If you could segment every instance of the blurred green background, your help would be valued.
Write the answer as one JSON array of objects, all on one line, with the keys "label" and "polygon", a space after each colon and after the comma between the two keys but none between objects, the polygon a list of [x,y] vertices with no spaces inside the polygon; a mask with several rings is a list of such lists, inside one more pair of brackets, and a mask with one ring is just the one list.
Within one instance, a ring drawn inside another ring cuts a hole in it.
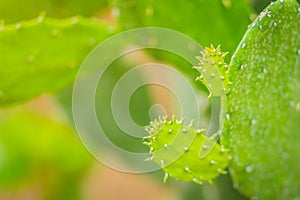
[{"label": "blurred green background", "polygon": [[[206,184],[202,186],[170,180],[166,185],[162,183],[162,171],[139,175],[122,173],[111,169],[96,161],[88,152],[81,143],[76,133],[72,118],[72,83],[79,65],[73,69],[70,77],[54,88],[48,88],[47,84],[43,85],[32,94],[26,94],[26,88],[38,87],[39,79],[35,82],[25,81],[20,78],[15,80],[12,90],[22,90],[25,95],[10,103],[0,104],[0,200],[78,200],[151,199],[190,200],[200,199],[213,200],[232,200],[247,199],[235,190],[229,175],[224,175],[218,178],[213,186]],[[162,1],[148,0],[141,1],[133,0],[28,0],[21,1],[12,0],[0,0],[0,18],[5,25],[38,17],[42,13],[46,13],[46,17],[63,18],[77,15],[100,20],[107,26],[116,27],[109,32],[99,33],[101,37],[97,40],[95,45],[110,35],[125,30],[137,27],[156,26],[174,29],[190,36],[204,46],[221,44],[223,49],[231,55],[241,39],[249,24],[255,17],[270,1],[264,0],[254,0],[250,1],[242,0],[166,0]],[[149,50],[134,53],[128,57],[121,58],[115,61],[110,69],[106,71],[103,79],[105,87],[100,89],[97,94],[97,113],[110,139],[121,148],[136,152],[146,152],[146,148],[142,146],[141,141],[124,134],[115,123],[110,108],[110,97],[115,83],[122,75],[136,65],[151,62],[163,62],[175,67],[193,80],[196,76],[190,65],[183,59],[166,52]],[[140,125],[145,126],[151,121],[148,111],[152,104],[160,104],[164,105],[168,113],[176,113],[178,106],[170,93],[162,88],[149,86],[140,88],[134,94],[130,103],[130,110],[132,118]],[[78,64],[82,62],[88,51],[80,46],[76,49],[66,48],[59,58],[67,60],[72,51],[78,51]],[[3,51],[15,52],[8,58],[18,64],[19,57],[27,50],[16,43]],[[207,92],[204,87],[198,85],[204,102],[202,110],[203,124],[206,124],[210,116],[209,105],[205,105]],[[54,60],[56,55],[47,54],[47,47],[42,47],[35,42],[36,34],[25,39],[32,45],[45,52],[45,59]],[[0,67],[0,72],[10,66],[3,62]],[[117,156],[116,161],[125,166],[131,163],[121,162]],[[81,29],[77,35],[84,34],[85,30]],[[19,68],[26,69],[26,65],[20,64]],[[36,67],[44,67],[46,61]],[[66,74],[62,74],[58,78],[65,78]],[[52,79],[50,85],[56,81]],[[62,39],[61,46],[65,45]],[[75,37],[72,41],[77,42]]]}]

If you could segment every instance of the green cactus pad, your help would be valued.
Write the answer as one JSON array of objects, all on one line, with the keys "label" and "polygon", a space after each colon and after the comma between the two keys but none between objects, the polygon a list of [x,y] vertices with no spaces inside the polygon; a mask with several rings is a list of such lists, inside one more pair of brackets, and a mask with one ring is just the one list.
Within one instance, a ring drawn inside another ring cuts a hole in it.
[{"label": "green cactus pad", "polygon": [[231,63],[230,79],[233,83],[230,92],[227,97],[227,109],[225,129],[222,135],[221,143],[230,148],[233,159],[230,165],[230,171],[235,183],[236,188],[253,199],[300,199],[300,167],[299,163],[300,143],[300,64],[300,8],[296,0],[280,0],[267,7],[250,26],[233,57]]},{"label": "green cactus pad", "polygon": [[222,52],[221,53],[220,44],[216,49],[212,44],[210,48],[206,48],[200,52],[202,54],[196,59],[200,60],[198,66],[194,67],[196,69],[200,72],[200,76],[195,79],[200,80],[207,88],[210,92],[209,97],[211,100],[212,114],[211,119],[211,123],[206,135],[208,139],[205,139],[204,143],[208,148],[201,151],[199,156],[202,158],[206,156],[217,142],[222,132],[224,122],[225,114],[225,103],[226,95],[229,91],[229,86],[230,84],[228,76],[230,67],[225,63],[224,59],[227,54]]},{"label": "green cactus pad", "polygon": [[76,16],[65,19],[59,19],[45,18],[43,14],[35,19],[7,25],[0,21],[0,47],[1,51],[0,58],[1,62],[0,73],[0,105],[4,105],[14,103],[28,99],[45,92],[54,92],[70,85],[74,79],[78,68],[85,57],[97,44],[105,39],[113,33],[113,27],[98,20],[90,19]]},{"label": "green cactus pad", "polygon": [[208,155],[203,158],[199,159],[199,151],[203,148],[207,148],[202,144],[207,137],[203,134],[206,130],[197,130],[192,127],[192,122],[188,125],[184,125],[182,120],[177,120],[173,117],[169,122],[166,117],[164,117],[150,123],[150,124],[146,129],[150,135],[144,138],[144,144],[148,146],[152,156],[148,159],[156,163],[164,170],[165,174],[164,182],[170,177],[187,182],[193,182],[201,185],[203,181],[207,181],[211,182],[212,179],[223,173],[226,173],[225,169],[228,163],[228,150],[218,144],[215,145]]},{"label": "green cactus pad", "polygon": [[210,48],[206,47],[203,51],[200,52],[201,54],[202,55],[196,58],[200,61],[198,65],[199,66],[193,67],[198,70],[201,75],[195,80],[200,80],[208,89],[211,93],[211,95],[221,95],[224,93],[228,93],[229,91],[229,85],[231,84],[228,77],[229,71],[229,65],[227,65],[224,61],[225,57],[227,54],[227,52],[221,52],[220,45],[216,48],[215,48],[212,44]]}]

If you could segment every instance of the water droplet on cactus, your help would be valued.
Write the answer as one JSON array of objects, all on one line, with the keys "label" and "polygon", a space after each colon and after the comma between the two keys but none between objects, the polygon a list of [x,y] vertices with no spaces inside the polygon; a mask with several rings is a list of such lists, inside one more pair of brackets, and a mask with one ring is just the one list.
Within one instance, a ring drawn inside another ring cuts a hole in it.
[{"label": "water droplet on cactus", "polygon": [[253,167],[251,166],[247,166],[245,169],[246,174],[247,173],[251,173],[253,169]]},{"label": "water droplet on cactus", "polygon": [[242,44],[242,48],[245,48],[246,47],[246,43],[244,41]]}]

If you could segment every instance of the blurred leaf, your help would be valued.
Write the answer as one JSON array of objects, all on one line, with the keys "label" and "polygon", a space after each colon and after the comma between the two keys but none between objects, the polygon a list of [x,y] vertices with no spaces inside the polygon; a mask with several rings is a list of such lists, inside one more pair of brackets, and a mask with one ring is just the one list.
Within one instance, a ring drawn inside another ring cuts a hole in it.
[{"label": "blurred leaf", "polygon": [[51,17],[68,17],[74,15],[82,15],[87,17],[97,15],[107,6],[107,0],[25,0],[21,1],[17,0],[0,0],[0,19],[4,19],[6,23],[12,23],[27,19],[31,19],[37,16],[41,12],[47,12],[47,15]]},{"label": "blurred leaf", "polygon": [[[78,193],[78,181],[81,177],[84,171],[91,163],[91,158],[88,153],[83,148],[73,129],[67,125],[56,121],[48,117],[44,117],[27,111],[4,111],[0,117],[0,145],[1,149],[0,166],[0,184],[7,187],[14,188],[37,181],[43,188],[43,192],[50,193],[47,195],[55,195],[55,199],[67,199],[59,197],[61,195],[67,198],[67,194],[73,196]],[[48,198],[53,200],[54,196]],[[60,189],[64,186],[64,190]]]},{"label": "blurred leaf", "polygon": [[169,0],[160,1],[148,0],[141,1],[137,0],[113,0],[115,8],[112,13],[119,17],[121,24],[126,29],[137,27],[152,26],[164,27],[176,30],[188,35],[196,40],[203,46],[209,46],[211,43],[216,44],[222,44],[223,49],[233,51],[242,37],[245,30],[250,21],[249,17],[251,13],[250,7],[247,1],[243,0],[197,0],[193,1]]},{"label": "blurred leaf", "polygon": [[300,177],[299,152],[300,130],[300,58],[300,23],[299,4],[294,0],[280,0],[267,7],[251,25],[244,38],[241,42],[233,57],[230,75],[233,85],[231,92],[228,96],[227,103],[228,115],[222,140],[232,151],[233,159],[231,166],[231,173],[235,182],[235,186],[241,191],[254,199],[299,199]]},{"label": "blurred leaf", "polygon": [[85,57],[97,44],[105,39],[112,34],[114,27],[108,25],[96,20],[77,17],[74,17],[62,20],[48,18],[44,19],[42,15],[36,19],[0,27],[0,48],[2,52],[0,55],[1,64],[0,73],[0,105],[10,104],[31,98],[43,92],[53,92],[64,88],[72,83],[78,68]]}]

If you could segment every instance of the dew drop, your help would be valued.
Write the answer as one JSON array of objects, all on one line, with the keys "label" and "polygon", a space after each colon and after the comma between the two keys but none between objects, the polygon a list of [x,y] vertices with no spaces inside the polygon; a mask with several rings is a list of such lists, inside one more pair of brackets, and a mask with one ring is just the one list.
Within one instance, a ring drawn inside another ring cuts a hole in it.
[{"label": "dew drop", "polygon": [[199,129],[195,132],[198,134],[200,134],[205,131],[202,129],[203,130]]},{"label": "dew drop", "polygon": [[184,169],[187,173],[188,172],[190,171],[189,167],[185,167]]},{"label": "dew drop", "polygon": [[188,147],[184,147],[184,151],[187,152],[188,151]]},{"label": "dew drop", "polygon": [[298,55],[300,55],[300,49],[297,51]]},{"label": "dew drop", "polygon": [[168,146],[168,144],[164,144],[164,148],[167,148]]},{"label": "dew drop", "polygon": [[165,164],[164,160],[160,160],[161,165],[164,166]]},{"label": "dew drop", "polygon": [[246,174],[247,173],[251,173],[253,169],[253,167],[251,166],[247,166],[245,169]]},{"label": "dew drop", "polygon": [[285,1],[283,0],[278,0],[282,3]]},{"label": "dew drop", "polygon": [[253,125],[257,124],[257,120],[253,119],[251,121],[252,126]]},{"label": "dew drop", "polygon": [[267,74],[268,72],[266,68],[264,68],[263,71],[264,74]]},{"label": "dew drop", "polygon": [[152,141],[155,142],[156,142],[156,137],[152,137]]},{"label": "dew drop", "polygon": [[228,112],[225,116],[226,119],[229,120],[230,120],[230,114]]},{"label": "dew drop", "polygon": [[226,152],[227,151],[223,145],[221,148],[221,152]]},{"label": "dew drop", "polygon": [[192,179],[193,182],[201,185],[203,184],[203,182],[199,180],[195,177]]},{"label": "dew drop", "polygon": [[244,41],[241,47],[244,48],[246,47],[246,43]]},{"label": "dew drop", "polygon": [[181,120],[176,120],[177,125],[178,124],[182,124],[183,121]]}]

